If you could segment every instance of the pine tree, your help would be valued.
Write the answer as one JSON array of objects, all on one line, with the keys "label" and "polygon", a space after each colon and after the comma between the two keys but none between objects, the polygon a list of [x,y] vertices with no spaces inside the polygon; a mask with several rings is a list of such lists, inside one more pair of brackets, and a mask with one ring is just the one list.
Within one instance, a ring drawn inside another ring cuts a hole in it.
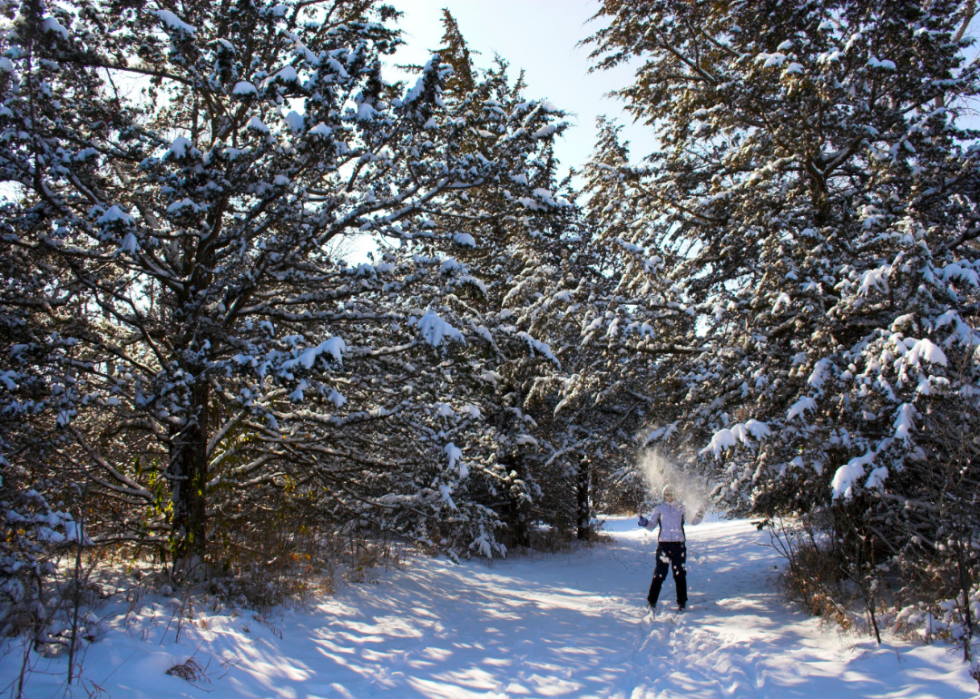
[{"label": "pine tree", "polygon": [[[179,11],[149,7],[31,3],[6,6],[14,21],[3,37],[0,64],[0,169],[22,195],[5,213],[17,226],[5,240],[28,255],[55,258],[57,275],[47,286],[47,296],[76,299],[75,318],[44,308],[71,345],[75,406],[58,414],[69,441],[58,454],[81,469],[127,512],[105,534],[148,542],[167,538],[177,567],[194,566],[204,553],[210,517],[244,518],[273,493],[302,487],[347,517],[367,503],[376,510],[443,502],[444,492],[412,471],[429,464],[436,447],[418,443],[413,434],[435,420],[431,406],[445,386],[441,376],[421,371],[424,398],[418,401],[402,383],[436,347],[460,334],[427,305],[446,290],[435,252],[455,244],[434,229],[433,215],[460,192],[498,186],[541,147],[536,134],[556,118],[546,110],[528,110],[477,153],[458,146],[464,134],[502,126],[482,112],[446,108],[442,94],[451,70],[435,55],[411,89],[383,82],[380,61],[400,44],[393,8],[375,3],[184,3]],[[365,233],[392,243],[374,264],[350,267],[330,253],[336,240]],[[8,303],[26,307],[25,297],[13,288]],[[506,181],[521,196],[533,196],[531,189]]]},{"label": "pine tree", "polygon": [[446,89],[448,93],[466,94],[475,88],[473,54],[479,55],[478,51],[471,51],[455,19],[448,9],[444,8],[441,22],[444,29],[441,46],[436,52],[446,64],[453,68],[453,75],[447,80]]},{"label": "pine tree", "polygon": [[[632,415],[615,390],[607,392],[603,376],[619,365],[622,347],[607,347],[608,338],[593,338],[597,289],[608,284],[604,269],[594,261],[592,244],[568,178],[559,182],[557,161],[548,140],[564,131],[564,124],[532,133],[543,147],[525,169],[509,172],[511,187],[465,194],[457,207],[444,208],[436,226],[452,233],[460,244],[445,264],[447,275],[459,279],[454,323],[472,336],[468,371],[457,372],[456,399],[464,405],[478,407],[480,419],[453,432],[454,443],[468,456],[470,489],[481,483],[473,474],[485,474],[480,499],[500,514],[504,525],[503,540],[528,546],[532,522],[541,522],[564,532],[575,528],[582,539],[592,535],[594,502],[601,500],[603,475],[622,458],[617,447],[629,438],[614,427]],[[530,110],[545,110],[561,116],[550,103],[526,100],[522,74],[512,84],[507,78],[507,63],[498,57],[489,71],[475,67],[471,52],[452,15],[445,12],[443,23],[446,30],[438,53],[455,71],[447,85],[445,101],[481,110],[501,125],[471,134],[460,147],[477,151],[506,132],[502,127],[508,120],[525,119]],[[530,186],[533,197],[520,197],[516,187]],[[480,211],[479,217],[467,216],[467,210]]]},{"label": "pine tree", "polygon": [[547,101],[526,99],[522,74],[511,82],[506,61],[498,56],[490,69],[479,69],[454,17],[445,11],[443,45],[437,52],[454,71],[443,98],[461,109],[480,111],[488,121],[486,128],[469,132],[458,145],[470,153],[484,153],[489,145],[517,130],[540,144],[535,157],[510,172],[500,189],[465,192],[436,218],[436,227],[458,243],[442,267],[457,287],[451,303],[453,322],[467,334],[468,348],[455,374],[454,398],[462,408],[451,435],[466,457],[469,475],[464,487],[499,516],[500,537],[487,542],[503,551],[508,543],[528,544],[532,520],[554,523],[542,498],[552,484],[537,481],[534,467],[548,447],[539,439],[538,424],[523,401],[534,378],[558,362],[546,341],[538,335],[546,329],[526,321],[527,302],[536,303],[535,292],[552,290],[530,275],[555,277],[564,247],[558,239],[574,225],[577,209],[556,193],[555,171],[557,166],[550,143],[568,126],[561,122],[538,129],[527,128],[528,120],[540,112],[561,120],[563,114]]},{"label": "pine tree", "polygon": [[[859,526],[859,534],[879,531],[878,553],[896,554],[916,538],[899,523],[922,489],[917,466],[948,460],[947,449],[926,427],[952,405],[976,407],[979,222],[977,133],[963,125],[964,105],[978,93],[978,65],[964,60],[964,28],[973,13],[973,2],[683,2],[679,0],[607,0],[598,14],[611,22],[589,39],[598,70],[641,58],[635,83],[619,92],[632,114],[652,128],[661,147],[638,167],[616,162],[592,191],[622,216],[606,216],[602,223],[656,264],[635,266],[625,275],[692,317],[693,323],[682,323],[654,365],[663,416],[654,437],[674,449],[697,443],[694,460],[714,468],[719,498],[735,508],[769,513],[810,512],[826,506]],[[937,522],[918,525],[934,539]]]}]

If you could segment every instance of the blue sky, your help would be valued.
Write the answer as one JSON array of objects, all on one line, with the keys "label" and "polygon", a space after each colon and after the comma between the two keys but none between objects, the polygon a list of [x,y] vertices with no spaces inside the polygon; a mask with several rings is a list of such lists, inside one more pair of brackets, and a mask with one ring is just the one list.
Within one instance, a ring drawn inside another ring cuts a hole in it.
[{"label": "blue sky", "polygon": [[[602,25],[589,21],[599,8],[597,0],[387,0],[405,14],[400,22],[407,45],[400,50],[393,62],[421,64],[428,60],[429,52],[439,46],[442,34],[441,9],[447,7],[455,17],[471,48],[481,52],[476,58],[478,64],[488,66],[497,52],[509,61],[514,73],[523,68],[526,72],[528,98],[547,98],[560,108],[572,113],[569,119],[575,128],[569,129],[557,145],[558,155],[564,166],[580,167],[588,159],[595,141],[595,119],[603,114],[623,124],[625,137],[631,142],[631,155],[634,163],[654,149],[655,142],[649,129],[633,123],[617,99],[604,96],[610,91],[631,84],[634,67],[623,66],[615,70],[589,74],[589,50],[576,45]],[[980,33],[980,18],[978,14],[971,24],[968,35],[975,37]],[[980,126],[976,111],[972,110],[963,115],[974,128]],[[972,59],[980,49],[974,47],[967,54]]]},{"label": "blue sky", "polygon": [[427,62],[431,50],[439,47],[442,34],[441,11],[444,6],[453,14],[470,46],[482,54],[475,58],[478,65],[489,66],[496,52],[508,61],[515,77],[520,69],[524,68],[528,99],[547,98],[558,107],[573,114],[568,119],[573,125],[557,145],[557,153],[563,165],[579,167],[588,159],[595,141],[595,117],[604,114],[626,125],[626,138],[632,141],[634,160],[653,149],[653,140],[647,128],[633,124],[616,99],[605,97],[606,92],[632,83],[633,69],[628,67],[589,75],[588,49],[577,47],[577,43],[595,31],[600,25],[589,21],[600,5],[594,0],[388,0],[405,14],[400,23],[407,45],[400,49],[393,62],[400,64]]}]

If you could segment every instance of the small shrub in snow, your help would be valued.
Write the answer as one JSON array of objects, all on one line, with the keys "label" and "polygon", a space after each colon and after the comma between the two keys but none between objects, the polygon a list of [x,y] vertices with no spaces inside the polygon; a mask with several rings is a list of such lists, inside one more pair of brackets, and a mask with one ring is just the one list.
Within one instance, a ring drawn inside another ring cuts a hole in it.
[{"label": "small shrub in snow", "polygon": [[192,682],[210,682],[207,672],[207,665],[203,666],[192,656],[184,661],[176,664],[166,671],[166,674],[177,677]]}]

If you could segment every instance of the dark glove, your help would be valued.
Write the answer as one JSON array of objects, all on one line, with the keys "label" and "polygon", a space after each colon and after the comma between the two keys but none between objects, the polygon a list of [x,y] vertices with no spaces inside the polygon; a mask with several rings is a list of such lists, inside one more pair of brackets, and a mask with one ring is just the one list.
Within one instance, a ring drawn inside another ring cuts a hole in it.
[{"label": "dark glove", "polygon": [[648,519],[642,515],[640,515],[638,523],[638,526],[642,527],[646,527],[649,523]]}]

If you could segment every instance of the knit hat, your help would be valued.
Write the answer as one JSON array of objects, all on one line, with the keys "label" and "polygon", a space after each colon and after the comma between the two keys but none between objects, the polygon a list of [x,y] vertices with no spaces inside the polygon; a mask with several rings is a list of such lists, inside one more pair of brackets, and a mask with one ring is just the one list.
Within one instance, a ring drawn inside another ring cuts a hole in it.
[{"label": "knit hat", "polygon": [[668,484],[663,487],[662,491],[662,495],[665,499],[669,497],[676,497],[676,492],[674,488],[669,484]]}]

